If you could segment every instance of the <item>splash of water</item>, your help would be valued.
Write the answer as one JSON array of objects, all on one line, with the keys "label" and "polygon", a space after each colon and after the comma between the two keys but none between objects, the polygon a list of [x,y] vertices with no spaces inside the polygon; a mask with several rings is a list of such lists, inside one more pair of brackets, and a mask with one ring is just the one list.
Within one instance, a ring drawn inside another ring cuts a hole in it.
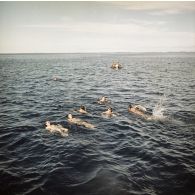
[{"label": "splash of water", "polygon": [[166,99],[166,96],[165,95],[161,97],[159,101],[155,106],[152,113],[153,117],[157,118],[158,119],[164,119],[165,118],[164,114],[165,108],[163,106],[165,105],[163,105]]}]

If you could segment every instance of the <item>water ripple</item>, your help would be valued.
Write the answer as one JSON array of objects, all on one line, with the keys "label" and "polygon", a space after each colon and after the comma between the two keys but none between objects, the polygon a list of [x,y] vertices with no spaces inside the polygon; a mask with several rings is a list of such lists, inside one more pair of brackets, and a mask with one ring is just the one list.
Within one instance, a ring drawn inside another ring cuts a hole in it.
[{"label": "water ripple", "polygon": [[[195,181],[195,175],[194,138],[195,134],[194,123],[195,119],[194,102],[194,66],[195,60],[194,55],[186,53],[139,54],[118,53],[114,54],[72,54],[0,55],[0,101],[1,105],[0,142],[0,194],[32,195],[37,194],[65,194],[84,195],[88,194],[99,195],[136,195],[163,194],[192,195],[195,191],[194,185]],[[140,104],[146,107],[150,114],[164,93],[168,99],[163,104],[165,119],[146,120],[141,117],[128,113],[128,107],[130,103]],[[57,134],[50,134],[45,128],[45,120],[49,120],[55,124],[60,124],[69,129],[69,136],[63,137]],[[97,126],[93,130],[78,126],[69,124],[66,119],[67,113],[71,113],[76,117],[89,122]],[[119,71],[113,71],[110,67],[111,61],[118,57],[125,67]],[[108,118],[102,117],[101,113],[106,110],[110,105],[119,116]],[[112,101],[109,105],[98,105],[96,102],[98,98],[105,95]],[[83,115],[73,111],[84,104],[90,114]]]}]

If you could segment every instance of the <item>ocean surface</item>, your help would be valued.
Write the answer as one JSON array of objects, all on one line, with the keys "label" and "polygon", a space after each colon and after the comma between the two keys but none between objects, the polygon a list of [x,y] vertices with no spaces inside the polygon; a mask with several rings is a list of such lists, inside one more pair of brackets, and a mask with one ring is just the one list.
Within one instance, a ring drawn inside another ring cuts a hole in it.
[{"label": "ocean surface", "polygon": [[[88,53],[84,54],[18,54],[0,55],[0,194],[5,195],[120,195],[190,195],[195,194],[195,53]],[[150,121],[127,111],[129,103],[145,106],[151,114],[158,105],[158,116]],[[51,133],[45,129],[45,123],[48,119],[53,124],[60,124],[70,130],[67,137]],[[94,130],[68,123],[66,116],[70,112],[75,117],[87,121],[96,126]],[[110,105],[118,115],[110,118],[101,115]],[[97,104],[97,99],[102,96],[106,96],[111,100],[111,104],[103,105]],[[113,60],[118,60],[124,67],[117,71],[110,68]],[[85,115],[73,111],[81,105],[85,105],[89,114]]]}]

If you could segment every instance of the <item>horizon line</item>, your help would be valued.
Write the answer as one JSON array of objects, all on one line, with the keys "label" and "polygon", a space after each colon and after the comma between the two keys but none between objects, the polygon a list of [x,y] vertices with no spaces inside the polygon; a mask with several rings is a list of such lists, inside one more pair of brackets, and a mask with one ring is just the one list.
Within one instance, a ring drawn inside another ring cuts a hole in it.
[{"label": "horizon line", "polygon": [[91,54],[100,53],[195,53],[195,51],[119,51],[121,52],[113,51],[100,52],[96,51],[98,52],[15,52],[16,53],[12,52],[0,53],[0,55],[18,54],[82,54],[86,53],[90,54],[91,53]]}]

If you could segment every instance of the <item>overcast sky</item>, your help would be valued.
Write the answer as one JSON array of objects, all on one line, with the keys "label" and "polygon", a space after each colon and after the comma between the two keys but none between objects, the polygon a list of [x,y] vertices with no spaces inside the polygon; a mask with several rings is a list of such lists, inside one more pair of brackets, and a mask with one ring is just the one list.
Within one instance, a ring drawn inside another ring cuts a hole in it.
[{"label": "overcast sky", "polygon": [[50,2],[38,2],[0,2],[0,53],[25,53],[60,52],[64,53],[69,52],[124,52],[179,51],[195,51],[195,2],[128,2]]}]

